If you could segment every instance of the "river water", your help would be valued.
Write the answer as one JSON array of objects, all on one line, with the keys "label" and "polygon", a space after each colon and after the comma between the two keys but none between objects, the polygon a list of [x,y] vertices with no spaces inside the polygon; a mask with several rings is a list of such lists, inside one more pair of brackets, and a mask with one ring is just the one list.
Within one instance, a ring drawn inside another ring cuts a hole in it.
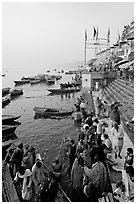
[{"label": "river water", "polygon": [[[77,136],[77,129],[74,125],[73,121],[71,117],[59,120],[53,119],[43,119],[45,118],[38,119],[34,119],[35,114],[33,109],[37,106],[42,106],[58,108],[63,108],[67,110],[72,110],[77,97],[81,96],[81,92],[74,93],[67,95],[63,95],[63,97],[60,95],[48,96],[49,92],[46,90],[50,87],[44,82],[32,85],[28,84],[22,85],[17,87],[23,89],[23,95],[17,97],[10,102],[7,106],[2,109],[2,114],[6,114],[21,115],[20,119],[18,121],[22,123],[16,128],[15,134],[19,137],[11,142],[17,144],[22,141],[25,145],[30,144],[35,147],[36,151],[43,155],[48,150],[48,159],[53,160],[57,156],[60,145],[64,137],[69,137],[75,139]],[[42,74],[44,73],[39,71],[38,73],[34,72],[30,75],[27,70],[21,70],[12,69],[8,70],[4,70],[5,75],[2,79],[2,87],[9,87],[14,88],[14,82],[12,81],[19,79],[23,76],[31,76],[35,74]],[[49,86],[52,87],[58,87],[60,82],[66,82],[71,81],[73,75],[67,75],[64,73],[58,73],[58,69],[57,71],[52,70],[50,74],[62,75],[62,80],[56,81],[55,85]],[[62,67],[60,71],[64,69]]]}]

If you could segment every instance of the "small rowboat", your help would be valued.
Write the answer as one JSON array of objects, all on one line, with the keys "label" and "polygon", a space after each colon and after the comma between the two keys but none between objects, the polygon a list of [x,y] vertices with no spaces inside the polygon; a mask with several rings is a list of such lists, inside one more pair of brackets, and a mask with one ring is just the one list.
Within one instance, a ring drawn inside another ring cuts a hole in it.
[{"label": "small rowboat", "polygon": [[54,109],[43,107],[35,107],[34,110],[36,115],[47,118],[49,118],[53,116],[66,116],[71,115],[73,111],[62,110]]},{"label": "small rowboat", "polygon": [[78,88],[72,88],[68,89],[46,89],[53,94],[60,94],[71,93],[78,92],[82,89]]},{"label": "small rowboat", "polygon": [[8,94],[9,94],[10,88],[9,87],[7,88],[3,88],[2,91],[2,97]]},{"label": "small rowboat", "polygon": [[20,116],[8,115],[2,115],[2,124],[6,124],[5,125],[10,123],[18,119],[19,117],[20,119]]}]

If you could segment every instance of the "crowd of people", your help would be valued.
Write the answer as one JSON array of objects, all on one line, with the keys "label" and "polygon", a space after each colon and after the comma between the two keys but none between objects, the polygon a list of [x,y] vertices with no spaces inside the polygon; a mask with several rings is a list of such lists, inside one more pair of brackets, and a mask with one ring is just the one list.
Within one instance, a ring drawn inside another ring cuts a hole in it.
[{"label": "crowd of people", "polygon": [[59,158],[57,158],[53,161],[51,170],[49,170],[47,166],[43,163],[42,159],[38,153],[37,155],[35,149],[31,146],[29,146],[23,147],[23,143],[21,143],[15,148],[10,148],[6,156],[5,161],[9,167],[10,173],[13,180],[14,181],[19,198],[22,201],[34,201],[45,201],[54,202],[56,194],[57,194],[58,188],[57,180],[60,179],[61,175],[62,166],[59,162]]},{"label": "crowd of people", "polygon": [[[134,166],[133,168],[134,160],[133,149],[129,147],[127,149],[127,153],[124,164],[125,181],[127,177],[127,183],[124,183],[124,180],[118,181],[116,190],[113,192],[110,176],[110,170],[117,162],[117,158],[122,159],[121,153],[124,142],[124,131],[121,126],[119,108],[120,103],[116,102],[110,105],[110,109],[106,110],[104,103],[107,105],[106,101],[103,102],[99,97],[96,98],[95,105],[96,112],[88,112],[86,107],[87,105],[81,96],[75,104],[75,111],[72,116],[76,125],[78,124],[77,142],[74,139],[66,138],[65,142],[67,147],[69,162],[68,174],[70,174],[71,182],[71,201],[78,202],[78,201],[83,202],[116,201],[120,201],[120,196],[123,201],[134,201]],[[22,201],[30,201],[34,196],[36,201],[55,201],[55,197],[57,194],[58,185],[57,181],[61,180],[63,176],[62,169],[62,165],[59,158],[57,157],[52,164],[52,170],[49,171],[48,167],[46,167],[41,158],[36,156],[35,149],[31,146],[23,147],[23,143],[20,143],[14,150],[10,149],[5,159],[9,166],[10,172],[15,183],[19,182],[21,193]],[[109,136],[106,131],[107,123],[101,120],[101,116],[105,113],[111,120],[111,135]]]},{"label": "crowd of people", "polygon": [[[117,195],[117,190],[116,190],[114,194],[110,180],[110,168],[117,164],[117,158],[122,159],[121,153],[124,142],[124,131],[121,125],[120,117],[120,113],[118,108],[121,104],[118,102],[111,104],[107,111],[105,108],[108,103],[106,101],[102,102],[98,96],[96,99],[95,104],[96,114],[90,113],[86,110],[86,105],[82,97],[79,97],[75,105],[76,109],[73,114],[73,118],[75,123],[79,123],[79,129],[77,141],[78,140],[77,145],[74,140],[69,141],[69,145],[70,149],[69,154],[71,172],[72,190],[73,190],[72,197],[73,201],[88,201],[97,202],[103,200],[116,201],[120,201],[119,197],[114,196]],[[127,180],[127,184],[125,183],[125,189],[122,193],[124,201],[129,201],[134,199],[134,182],[133,153],[133,149],[128,147],[124,165],[124,170],[126,174]],[[105,130],[106,123],[101,121],[101,114],[106,113],[106,117],[110,117],[111,121],[111,132],[110,137],[106,132],[106,128]],[[117,182],[117,189],[123,184],[124,186],[124,180],[122,180]],[[120,181],[121,185],[118,185]]]}]

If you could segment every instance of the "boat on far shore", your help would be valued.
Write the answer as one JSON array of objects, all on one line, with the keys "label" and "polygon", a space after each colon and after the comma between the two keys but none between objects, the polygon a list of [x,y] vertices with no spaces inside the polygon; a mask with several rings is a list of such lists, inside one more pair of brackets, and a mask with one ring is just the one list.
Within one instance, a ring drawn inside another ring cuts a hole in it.
[{"label": "boat on far shore", "polygon": [[50,94],[62,94],[65,93],[63,94],[67,93],[71,93],[78,92],[82,89],[78,88],[62,88],[64,89],[58,88],[59,89],[52,88],[54,89],[46,89],[50,92],[52,93]]},{"label": "boat on far shore", "polygon": [[34,80],[30,80],[30,83],[31,85],[36,84],[41,82],[41,80],[39,79],[32,79]]}]

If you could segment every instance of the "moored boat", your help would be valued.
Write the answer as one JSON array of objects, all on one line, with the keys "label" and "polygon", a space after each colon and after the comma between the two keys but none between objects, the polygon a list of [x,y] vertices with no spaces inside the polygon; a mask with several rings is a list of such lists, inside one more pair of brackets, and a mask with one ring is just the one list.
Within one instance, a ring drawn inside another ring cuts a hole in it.
[{"label": "moored boat", "polygon": [[39,79],[33,79],[35,80],[30,80],[30,83],[31,85],[36,84],[41,82],[41,80]]},{"label": "moored boat", "polygon": [[78,92],[82,89],[78,88],[73,88],[67,89],[63,88],[65,89],[59,89],[61,88],[57,89],[53,88],[55,89],[46,89],[53,94],[60,94],[67,93]]},{"label": "moored boat", "polygon": [[62,110],[56,109],[52,109],[44,107],[35,107],[34,110],[36,115],[43,117],[49,118],[53,116],[63,116],[61,117],[71,115],[73,111]]},{"label": "moored boat", "polygon": [[14,89],[10,90],[10,96],[12,97],[13,96],[22,95],[23,93],[23,89]]},{"label": "moored boat", "polygon": [[30,83],[30,79],[26,79],[22,78],[21,80],[14,80],[15,85],[20,85],[28,83]]},{"label": "moored boat", "polygon": [[14,133],[17,127],[17,126],[6,125],[2,125],[2,136],[8,135],[9,134]]},{"label": "moored boat", "polygon": [[9,101],[11,101],[9,97],[5,97],[7,98],[3,98],[2,101],[2,108],[3,108],[11,102]]},{"label": "moored boat", "polygon": [[2,124],[5,124],[3,125],[8,124],[18,119],[19,117],[20,119],[20,116],[8,115],[2,115]]},{"label": "moored boat", "polygon": [[8,86],[7,88],[3,88],[2,91],[2,96],[6,96],[5,95],[9,94],[10,88]]}]

